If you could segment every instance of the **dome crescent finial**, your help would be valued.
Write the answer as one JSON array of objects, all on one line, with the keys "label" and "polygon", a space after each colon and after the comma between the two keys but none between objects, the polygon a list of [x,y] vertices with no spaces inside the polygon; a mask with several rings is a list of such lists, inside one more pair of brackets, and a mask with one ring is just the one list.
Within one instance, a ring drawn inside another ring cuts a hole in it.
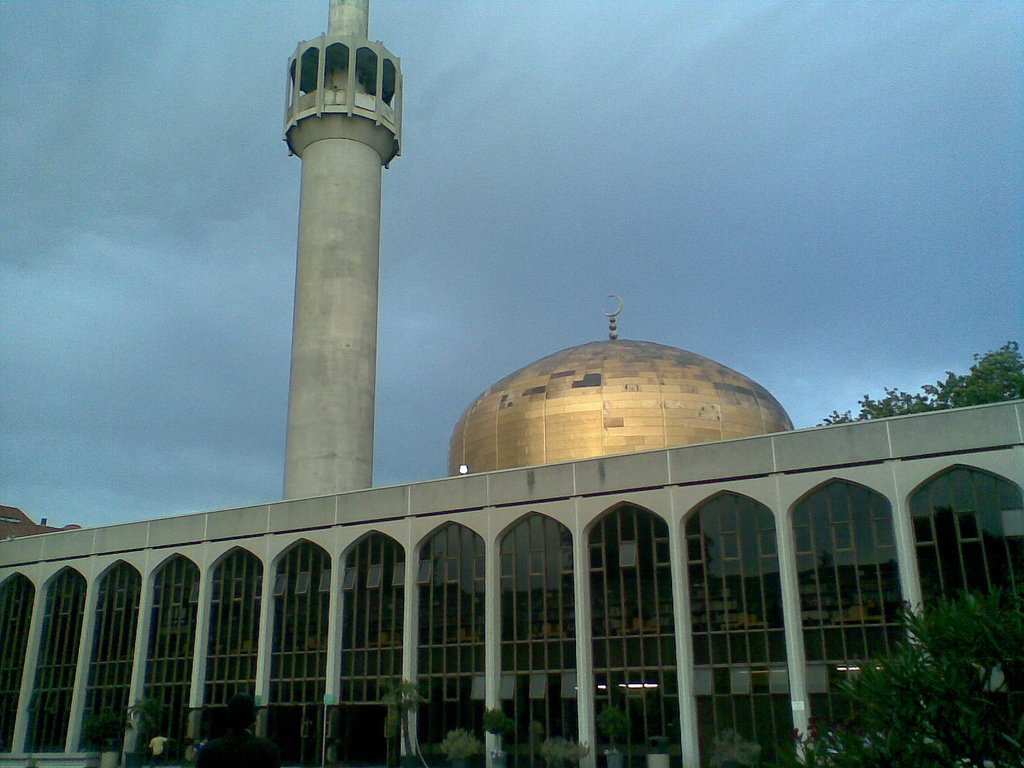
[{"label": "dome crescent finial", "polygon": [[615,340],[618,338],[617,323],[616,319],[620,312],[622,311],[624,304],[623,300],[618,295],[610,294],[608,298],[612,298],[618,301],[618,306],[616,310],[612,312],[607,312],[603,313],[609,318],[609,340]]}]

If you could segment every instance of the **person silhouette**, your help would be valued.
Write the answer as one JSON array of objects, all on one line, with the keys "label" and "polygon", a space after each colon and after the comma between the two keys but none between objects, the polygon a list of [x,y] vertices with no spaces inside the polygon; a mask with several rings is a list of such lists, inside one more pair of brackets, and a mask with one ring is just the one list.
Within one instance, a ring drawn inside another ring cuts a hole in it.
[{"label": "person silhouette", "polygon": [[278,747],[270,741],[252,734],[248,729],[256,721],[256,710],[253,698],[247,694],[240,693],[234,695],[227,703],[227,716],[228,732],[219,738],[209,741],[197,756],[196,768],[280,768],[280,759]]}]

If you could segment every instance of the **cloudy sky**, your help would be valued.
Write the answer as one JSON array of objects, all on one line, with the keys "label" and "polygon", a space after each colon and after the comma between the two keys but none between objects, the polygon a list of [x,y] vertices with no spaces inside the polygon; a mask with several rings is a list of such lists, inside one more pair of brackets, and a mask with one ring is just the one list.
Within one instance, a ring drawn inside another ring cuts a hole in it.
[{"label": "cloudy sky", "polygon": [[[1024,337],[1024,4],[1017,2],[508,2],[373,0],[370,34],[402,59],[406,93],[404,152],[384,175],[375,482],[378,486],[443,476],[449,432],[471,399],[503,375],[556,350],[605,337],[610,293],[623,296],[622,335],[681,347],[712,357],[766,385],[804,428],[888,385],[907,389],[969,367],[972,355]],[[96,525],[273,500],[281,494],[300,164],[280,141],[286,63],[296,44],[325,30],[327,2],[29,2],[0,0],[0,501],[57,524]]]}]

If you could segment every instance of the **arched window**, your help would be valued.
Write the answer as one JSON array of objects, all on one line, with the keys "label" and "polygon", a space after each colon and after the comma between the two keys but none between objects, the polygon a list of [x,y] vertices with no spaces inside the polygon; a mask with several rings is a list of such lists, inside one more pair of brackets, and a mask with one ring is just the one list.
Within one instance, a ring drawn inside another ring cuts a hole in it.
[{"label": "arched window", "polygon": [[16,751],[12,743],[16,717],[19,707],[19,699],[28,641],[28,636],[35,597],[35,588],[29,579],[17,572],[0,585],[0,751],[7,752]]},{"label": "arched window", "polygon": [[[230,697],[238,692],[254,693],[258,649],[263,567],[258,558],[244,549],[236,548],[221,560],[214,569],[211,585],[211,598],[205,698],[206,708],[225,706]],[[206,711],[213,719],[209,724],[214,736],[224,726],[216,720],[221,713]]]},{"label": "arched window", "polygon": [[776,745],[784,743],[793,729],[790,703],[781,587],[774,516],[767,507],[747,497],[729,493],[719,495],[700,506],[687,520],[685,527],[695,671],[694,678],[702,759],[706,765],[714,753],[714,741],[728,731],[761,745],[761,760],[773,760]]},{"label": "arched window", "polygon": [[668,525],[663,519],[640,507],[626,504],[615,508],[600,519],[589,534],[589,544],[593,663],[597,712],[610,703],[628,712],[632,730],[627,751],[642,754],[646,738],[666,736],[673,745],[679,742],[679,711],[676,672],[675,633]]},{"label": "arched window", "polygon": [[837,711],[833,695],[839,682],[858,672],[863,661],[887,656],[901,634],[898,619],[901,597],[891,509],[887,499],[866,487],[835,479],[804,498],[794,507],[792,517],[807,666],[807,683],[812,713],[832,720],[847,713]]},{"label": "arched window", "polygon": [[85,704],[84,717],[96,716],[104,712],[126,713],[130,703],[128,699],[134,658],[141,586],[141,576],[133,566],[121,561],[108,570],[100,581],[96,607],[93,644]]},{"label": "arched window", "polygon": [[270,695],[268,735],[279,747],[282,762],[291,765],[320,765],[324,723],[323,708],[326,680],[331,574],[330,556],[323,548],[307,541],[300,541],[291,547],[278,561],[273,587],[273,630],[271,650]]},{"label": "arched window", "polygon": [[151,610],[144,689],[144,699],[159,703],[159,722],[156,727],[157,733],[137,732],[137,743],[144,745],[156,734],[171,738],[169,744],[173,754],[187,746],[186,731],[190,709],[189,700],[192,676],[200,581],[199,568],[185,556],[175,555],[163,563],[153,575],[153,600]]},{"label": "arched window", "polygon": [[337,759],[350,764],[386,764],[385,739],[366,739],[363,733],[384,733],[384,709],[379,704],[388,684],[402,679],[402,658],[404,623],[404,590],[406,559],[403,547],[391,537],[373,531],[359,540],[347,553],[342,578],[343,623],[339,738]]},{"label": "arched window", "polygon": [[64,751],[76,674],[87,586],[84,577],[74,569],[66,568],[51,582],[47,591],[39,657],[35,672],[36,678],[29,710],[30,723],[27,752]]},{"label": "arched window", "polygon": [[479,732],[482,724],[483,690],[480,682],[484,673],[485,572],[485,550],[482,538],[465,526],[449,522],[427,539],[421,550],[417,573],[419,589],[419,629],[418,676],[425,689],[430,705],[418,709],[419,738],[422,744],[438,745],[449,730],[460,727]]},{"label": "arched window", "polygon": [[397,85],[397,70],[393,60],[385,58],[383,64],[383,92],[382,96],[385,103],[391,106]]},{"label": "arched window", "polygon": [[926,601],[940,597],[952,597],[965,590],[987,593],[996,588],[1020,590],[1024,585],[1024,513],[1020,488],[1007,480],[989,472],[967,466],[957,466],[944,471],[921,486],[912,496],[910,502],[923,595]]},{"label": "arched window", "polygon": [[325,54],[325,87],[329,90],[346,90],[350,53],[348,47],[340,43],[335,43],[327,47]]},{"label": "arched window", "polygon": [[301,56],[299,78],[300,76],[299,85],[300,95],[310,94],[317,90],[318,82],[319,49],[311,47],[305,50]]},{"label": "arched window", "polygon": [[368,48],[358,48],[356,55],[356,81],[364,90],[368,95],[376,95],[377,89],[377,71],[378,61],[376,53],[372,50]]},{"label": "arched window", "polygon": [[577,737],[577,691],[572,537],[568,528],[555,520],[538,514],[530,514],[518,522],[503,536],[500,546],[501,673],[499,689],[502,707],[516,722],[517,736],[506,743],[516,761],[529,760],[528,752],[531,723],[539,723],[548,736]]}]

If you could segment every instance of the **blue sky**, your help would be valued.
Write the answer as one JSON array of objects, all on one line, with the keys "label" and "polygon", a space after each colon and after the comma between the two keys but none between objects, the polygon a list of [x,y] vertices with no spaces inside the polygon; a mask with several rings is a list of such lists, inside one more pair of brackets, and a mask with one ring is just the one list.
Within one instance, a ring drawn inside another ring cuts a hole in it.
[{"label": "blue sky", "polygon": [[[767,386],[802,428],[889,386],[911,390],[971,363],[971,356],[1024,336],[1024,5],[1017,2],[426,2],[373,0],[370,33],[402,59],[406,100],[403,154],[384,174],[375,483],[390,484],[443,476],[448,437],[461,411],[488,385],[521,366],[562,348],[605,337],[607,294],[622,295],[621,335],[690,349],[726,364]],[[57,524],[95,525],[273,500],[281,493],[300,163],[280,141],[286,63],[297,42],[323,32],[328,2],[0,2],[0,501]]]}]

